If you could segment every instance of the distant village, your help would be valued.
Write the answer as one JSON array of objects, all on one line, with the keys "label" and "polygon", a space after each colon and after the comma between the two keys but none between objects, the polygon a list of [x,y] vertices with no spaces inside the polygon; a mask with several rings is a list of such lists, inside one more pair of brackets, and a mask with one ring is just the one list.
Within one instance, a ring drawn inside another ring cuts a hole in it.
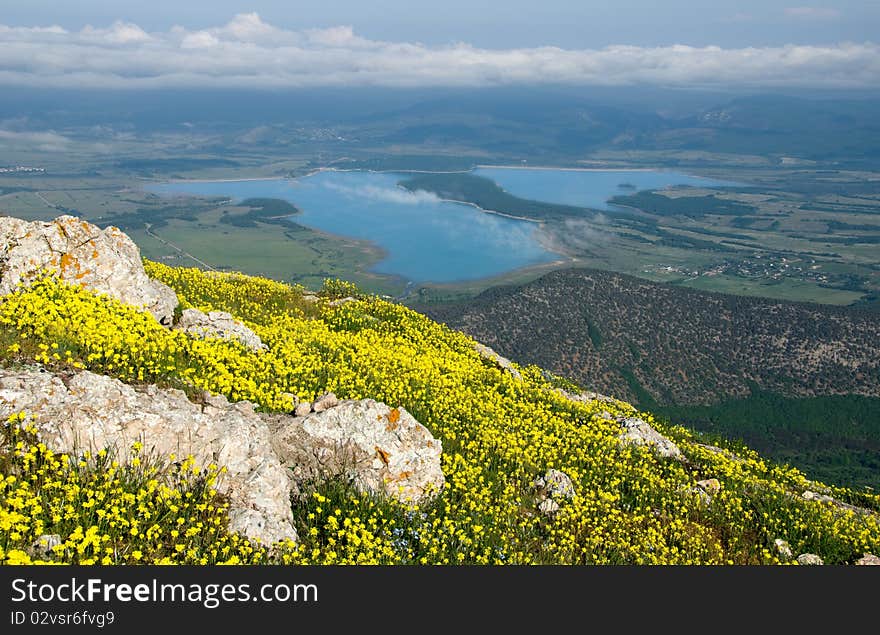
[{"label": "distant village", "polygon": [[765,278],[778,280],[784,277],[794,277],[819,283],[827,283],[831,281],[829,274],[821,270],[822,266],[813,259],[805,260],[774,255],[767,255],[755,254],[752,259],[734,260],[726,260],[708,269],[702,270],[689,268],[685,266],[659,264],[644,270],[645,274],[652,270],[695,277],[700,276],[713,276],[723,274],[745,278]]},{"label": "distant village", "polygon": [[40,167],[36,167],[17,165],[19,166],[0,166],[0,173],[44,173],[46,168]]}]

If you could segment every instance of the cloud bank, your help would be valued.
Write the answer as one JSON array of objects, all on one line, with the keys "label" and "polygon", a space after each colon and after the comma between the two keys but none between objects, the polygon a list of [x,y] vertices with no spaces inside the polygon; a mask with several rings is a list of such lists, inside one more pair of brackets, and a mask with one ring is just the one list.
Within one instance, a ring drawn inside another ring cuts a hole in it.
[{"label": "cloud bank", "polygon": [[[714,86],[877,88],[880,84],[880,45],[870,42],[821,46],[799,45],[732,49],[678,45],[649,47],[623,45],[577,50],[548,47],[509,49],[481,49],[463,42],[434,47],[419,43],[370,40],[359,36],[348,26],[298,31],[276,28],[254,13],[237,15],[225,26],[195,31],[176,26],[165,32],[146,32],[137,25],[119,21],[106,28],[87,27],[75,33],[59,27],[0,27],[0,85],[64,88],[282,88],[332,86],[377,86],[400,87],[447,86],[482,86],[522,84]],[[822,10],[792,8],[791,17],[822,17]]]}]

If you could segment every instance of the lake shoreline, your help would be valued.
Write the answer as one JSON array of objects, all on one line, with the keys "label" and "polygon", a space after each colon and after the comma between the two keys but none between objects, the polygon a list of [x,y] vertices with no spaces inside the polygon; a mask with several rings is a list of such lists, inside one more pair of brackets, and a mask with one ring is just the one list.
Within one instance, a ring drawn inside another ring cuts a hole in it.
[{"label": "lake shoreline", "polygon": [[370,247],[363,256],[362,273],[406,282],[423,283],[463,282],[493,277],[536,265],[560,262],[566,255],[548,249],[540,228],[542,221],[496,210],[487,210],[469,201],[454,201],[432,196],[415,196],[397,184],[404,177],[399,173],[381,173],[325,167],[311,172],[312,178],[274,178],[171,180],[148,186],[148,190],[167,196],[192,195],[210,197],[222,196],[237,201],[253,197],[275,198],[292,202],[301,210],[300,214],[282,214],[285,219],[332,239]]}]

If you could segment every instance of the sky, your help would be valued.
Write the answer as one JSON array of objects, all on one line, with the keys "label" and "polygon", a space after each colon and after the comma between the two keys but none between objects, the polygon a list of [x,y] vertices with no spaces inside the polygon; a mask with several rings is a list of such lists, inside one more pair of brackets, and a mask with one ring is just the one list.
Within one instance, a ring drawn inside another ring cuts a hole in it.
[{"label": "sky", "polygon": [[297,0],[216,0],[196,3],[177,0],[71,0],[0,0],[0,85],[113,88],[208,87],[270,88],[331,85],[428,86],[468,86],[552,83],[582,85],[732,86],[763,87],[880,88],[880,0],[842,0],[814,3],[809,0],[663,0],[528,0],[450,0],[426,2],[414,0]]}]

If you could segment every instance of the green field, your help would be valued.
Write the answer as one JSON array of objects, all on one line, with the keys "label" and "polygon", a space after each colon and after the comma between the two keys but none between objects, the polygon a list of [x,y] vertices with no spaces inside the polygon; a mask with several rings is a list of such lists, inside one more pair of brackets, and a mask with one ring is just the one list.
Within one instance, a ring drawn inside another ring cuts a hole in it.
[{"label": "green field", "polygon": [[[382,252],[368,243],[329,235],[297,225],[279,226],[257,223],[252,227],[242,227],[222,224],[219,209],[199,216],[198,223],[173,220],[165,227],[151,232],[218,270],[236,270],[301,284],[307,288],[318,289],[325,278],[347,278],[381,293],[392,295],[399,294],[405,283],[366,272],[369,266],[381,259]],[[130,235],[140,246],[145,257],[169,264],[185,266],[200,266],[197,262],[142,230],[129,230]]]}]

